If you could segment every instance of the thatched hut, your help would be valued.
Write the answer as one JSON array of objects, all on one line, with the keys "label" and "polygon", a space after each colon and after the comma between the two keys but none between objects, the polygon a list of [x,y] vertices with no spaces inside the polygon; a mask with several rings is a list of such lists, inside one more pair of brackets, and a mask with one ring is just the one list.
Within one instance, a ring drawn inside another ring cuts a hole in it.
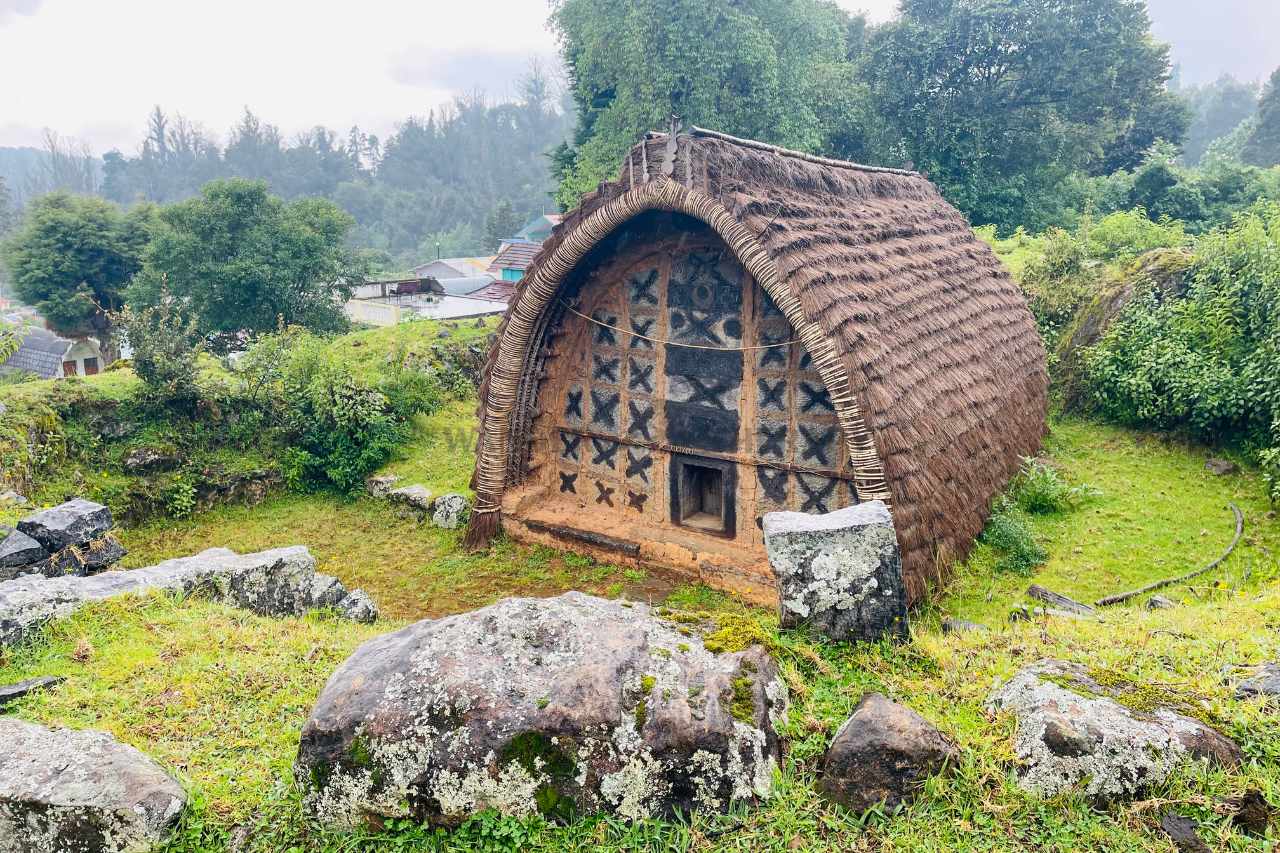
[{"label": "thatched hut", "polygon": [[911,601],[971,547],[995,496],[1043,439],[1046,396],[1045,354],[1024,299],[998,260],[926,178],[916,173],[823,159],[694,128],[683,134],[651,134],[628,153],[617,181],[602,184],[555,228],[517,289],[490,355],[481,392],[481,430],[473,485],[478,499],[467,542],[482,545],[501,527],[519,540],[545,542],[593,554],[605,561],[663,566],[761,600],[775,594],[758,521],[767,510],[829,511],[856,502],[882,498],[893,509]]}]

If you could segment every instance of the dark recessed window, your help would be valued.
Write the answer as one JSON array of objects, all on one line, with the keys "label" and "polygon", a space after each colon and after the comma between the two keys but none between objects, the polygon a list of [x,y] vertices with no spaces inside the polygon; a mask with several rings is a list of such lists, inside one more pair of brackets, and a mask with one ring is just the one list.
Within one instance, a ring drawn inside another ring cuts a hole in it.
[{"label": "dark recessed window", "polygon": [[672,459],[671,474],[671,520],[677,525],[716,535],[733,537],[735,522],[734,498],[736,479],[736,469],[732,462],[675,454]]}]

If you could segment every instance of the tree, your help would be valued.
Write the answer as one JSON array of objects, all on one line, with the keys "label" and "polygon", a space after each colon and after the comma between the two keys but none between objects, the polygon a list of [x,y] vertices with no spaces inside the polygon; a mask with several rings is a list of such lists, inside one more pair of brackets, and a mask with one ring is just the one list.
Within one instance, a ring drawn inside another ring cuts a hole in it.
[{"label": "tree", "polygon": [[144,256],[142,269],[128,290],[128,302],[136,309],[159,304],[165,286],[189,310],[203,334],[228,337],[243,333],[260,333],[276,329],[281,322],[318,331],[339,330],[347,324],[341,307],[364,272],[358,255],[346,246],[346,236],[353,224],[352,218],[331,202],[321,199],[304,199],[289,203],[269,194],[265,182],[231,179],[209,183],[198,197],[163,208],[153,239]]},{"label": "tree", "polygon": [[15,209],[13,196],[4,178],[0,175],[0,239],[16,226],[17,213]]},{"label": "tree", "polygon": [[165,401],[193,400],[197,395],[198,358],[204,343],[195,321],[178,301],[162,286],[159,297],[154,304],[138,308],[127,306],[113,317],[117,326],[129,344],[132,352],[132,367],[151,395]]},{"label": "tree", "polygon": [[1243,161],[1263,168],[1280,164],[1280,68],[1277,68],[1270,78],[1259,101],[1256,122],[1241,151]]},{"label": "tree", "polygon": [[1174,91],[1164,90],[1150,100],[1139,105],[1131,126],[1107,147],[1104,156],[1093,170],[1095,174],[1109,174],[1122,170],[1133,170],[1142,163],[1153,146],[1163,141],[1178,147],[1183,143],[1192,119],[1192,109],[1188,99]]},{"label": "tree", "polygon": [[1255,83],[1240,82],[1230,75],[1223,75],[1212,83],[1199,87],[1187,89],[1184,93],[1193,111],[1193,119],[1189,127],[1183,151],[1183,161],[1189,165],[1197,165],[1213,142],[1229,134],[1242,122],[1254,114],[1257,107],[1258,88]]},{"label": "tree", "polygon": [[975,221],[1010,228],[1020,224],[1034,225],[1035,203],[1049,195],[1068,172],[1096,161],[1110,144],[1134,125],[1142,105],[1161,96],[1169,72],[1168,47],[1153,40],[1143,0],[1021,0],[995,3],[984,0],[902,0],[900,17],[873,33],[864,64],[878,112],[888,118],[898,139],[890,146],[937,182],[945,195]]},{"label": "tree", "polygon": [[485,251],[496,251],[502,240],[511,237],[522,224],[520,217],[516,213],[509,200],[502,199],[485,220]]},{"label": "tree", "polygon": [[803,0],[555,0],[551,21],[560,38],[563,57],[569,69],[578,118],[573,145],[559,149],[554,157],[560,183],[557,199],[564,207],[575,205],[580,194],[613,175],[620,158],[646,131],[665,128],[673,115],[687,122],[803,150],[818,150],[824,146],[826,126],[813,104],[831,100],[829,87],[845,84],[840,74],[823,73],[848,63],[849,18],[833,4]]},{"label": "tree", "polygon": [[65,334],[93,334],[108,347],[112,325],[110,314],[123,306],[123,291],[132,276],[140,269],[154,211],[145,205],[126,213],[107,201],[59,192],[33,200],[22,225],[5,241],[4,257],[11,274],[14,290],[19,299],[37,309],[55,330]]}]

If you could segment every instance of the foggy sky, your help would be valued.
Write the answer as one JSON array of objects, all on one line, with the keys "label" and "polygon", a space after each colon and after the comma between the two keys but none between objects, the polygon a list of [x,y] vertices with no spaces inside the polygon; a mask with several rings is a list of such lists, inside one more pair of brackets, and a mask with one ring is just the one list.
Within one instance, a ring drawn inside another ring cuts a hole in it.
[{"label": "foggy sky", "polygon": [[[481,88],[497,99],[511,94],[511,82],[536,58],[554,67],[557,43],[546,27],[546,0],[344,0],[220,0],[216,4],[183,0],[0,0],[0,146],[39,145],[44,127],[84,141],[100,152],[115,147],[132,153],[144,133],[147,113],[157,104],[197,121],[222,140],[246,106],[290,135],[319,123],[343,132],[353,124],[384,136],[405,116],[425,113],[460,92]],[[1280,0],[1150,0],[1157,36],[1172,42],[1184,83],[1204,82],[1225,71],[1246,79],[1264,78],[1280,61]],[[849,10],[865,9],[876,22],[891,16],[897,0],[838,0]]]}]

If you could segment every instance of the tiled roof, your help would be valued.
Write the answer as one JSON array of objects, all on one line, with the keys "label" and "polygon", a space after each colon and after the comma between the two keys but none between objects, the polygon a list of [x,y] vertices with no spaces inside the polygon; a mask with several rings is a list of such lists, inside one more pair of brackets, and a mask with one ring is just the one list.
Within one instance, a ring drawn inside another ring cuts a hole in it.
[{"label": "tiled roof", "polygon": [[509,302],[518,282],[498,279],[487,286],[471,293],[467,294],[468,298],[481,299],[506,303]]},{"label": "tiled roof", "polygon": [[541,248],[540,242],[510,242],[495,258],[493,262],[488,268],[488,272],[499,275],[503,269],[517,269],[523,271],[528,267]]},{"label": "tiled roof", "polygon": [[44,329],[30,327],[27,331],[17,352],[0,366],[34,373],[43,378],[54,378],[62,375],[62,361],[73,342]]}]

